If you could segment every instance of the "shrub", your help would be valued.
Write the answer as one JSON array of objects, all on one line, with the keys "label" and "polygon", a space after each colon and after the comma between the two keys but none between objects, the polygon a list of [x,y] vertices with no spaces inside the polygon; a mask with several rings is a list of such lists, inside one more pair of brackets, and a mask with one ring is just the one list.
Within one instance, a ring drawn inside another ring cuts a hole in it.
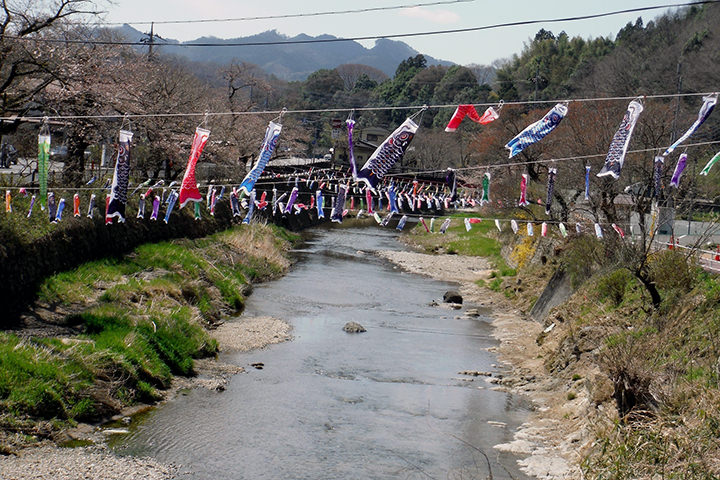
[{"label": "shrub", "polygon": [[683,292],[687,292],[692,289],[694,282],[697,277],[697,267],[692,258],[689,259],[681,253],[674,250],[664,250],[652,256],[649,264],[651,277],[659,289],[667,290],[679,290]]},{"label": "shrub", "polygon": [[632,275],[627,269],[621,268],[602,277],[598,282],[597,289],[600,299],[604,300],[609,298],[617,307],[621,304],[624,298],[627,287],[632,279]]},{"label": "shrub", "polygon": [[571,285],[575,288],[584,282],[592,273],[595,268],[600,265],[603,258],[603,247],[601,242],[597,239],[592,237],[585,236],[569,242],[567,248],[564,253],[562,264],[570,279]]}]

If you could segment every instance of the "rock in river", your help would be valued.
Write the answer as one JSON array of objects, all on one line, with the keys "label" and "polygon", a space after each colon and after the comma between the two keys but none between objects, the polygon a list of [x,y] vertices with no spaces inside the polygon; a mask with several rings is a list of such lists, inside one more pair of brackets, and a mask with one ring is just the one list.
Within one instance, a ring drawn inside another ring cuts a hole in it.
[{"label": "rock in river", "polygon": [[463,303],[463,299],[459,292],[454,290],[450,290],[445,293],[443,297],[443,301],[446,303],[450,303],[461,304]]},{"label": "rock in river", "polygon": [[344,331],[350,333],[359,333],[366,332],[366,329],[361,325],[355,322],[351,321],[351,322],[346,323],[343,328]]}]

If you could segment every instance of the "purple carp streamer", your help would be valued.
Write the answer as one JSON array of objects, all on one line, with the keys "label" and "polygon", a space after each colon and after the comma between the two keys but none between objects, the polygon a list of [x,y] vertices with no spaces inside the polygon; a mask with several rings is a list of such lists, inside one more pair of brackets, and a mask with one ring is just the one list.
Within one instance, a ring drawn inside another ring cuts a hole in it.
[{"label": "purple carp streamer", "polygon": [[30,202],[29,210],[28,211],[27,218],[30,218],[32,214],[33,209],[36,199],[36,195],[32,195]]},{"label": "purple carp streamer", "polygon": [[676,148],[691,136],[702,125],[712,112],[718,100],[718,93],[713,93],[713,94],[703,97],[703,104],[698,113],[698,117],[696,120],[684,134],[669,147],[666,150],[662,156],[666,156],[673,152]]},{"label": "purple carp streamer", "polygon": [[331,221],[337,223],[342,223],[343,217],[344,208],[346,200],[346,196],[348,191],[348,185],[340,185],[338,191],[337,199],[333,208],[331,215]]},{"label": "purple carp streamer", "polygon": [[509,159],[529,146],[540,141],[557,127],[567,114],[568,108],[566,104],[558,103],[540,120],[530,125],[508,142],[504,147],[510,150]]},{"label": "purple carp streamer", "polygon": [[670,185],[676,188],[679,188],[679,183],[685,168],[687,164],[687,154],[682,153],[679,158],[672,177],[670,183]]},{"label": "purple carp streamer", "polygon": [[106,216],[106,220],[117,216],[119,223],[125,222],[125,210],[127,202],[128,187],[128,183],[130,171],[130,150],[133,133],[125,130],[120,130],[119,135],[117,158],[112,182],[111,193],[111,197]]},{"label": "purple carp streamer", "polygon": [[161,199],[160,196],[156,195],[155,196],[153,200],[153,207],[152,212],[149,220],[156,221],[159,215],[159,208],[161,203]]},{"label": "purple carp streamer", "polygon": [[365,182],[372,192],[376,194],[376,188],[387,172],[394,166],[396,162],[402,158],[417,131],[418,126],[412,119],[408,118],[380,145],[370,157],[357,175],[357,180]]},{"label": "purple carp streamer", "polygon": [[292,213],[292,209],[295,202],[298,196],[299,192],[299,191],[298,187],[293,187],[287,204],[284,213]]},{"label": "purple carp streamer", "polygon": [[621,123],[611,142],[604,166],[597,175],[598,177],[611,176],[615,179],[619,178],[631,138],[632,134],[640,115],[643,110],[643,105],[637,100],[632,100],[629,104]]}]

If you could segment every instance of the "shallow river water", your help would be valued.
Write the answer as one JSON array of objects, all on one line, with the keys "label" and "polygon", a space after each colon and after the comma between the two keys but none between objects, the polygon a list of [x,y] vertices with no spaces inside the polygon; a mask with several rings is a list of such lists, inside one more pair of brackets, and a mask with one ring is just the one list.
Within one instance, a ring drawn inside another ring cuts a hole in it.
[{"label": "shallow river water", "polygon": [[[181,479],[386,479],[409,478],[493,479],[527,478],[517,469],[516,457],[493,450],[492,446],[512,440],[513,431],[527,416],[527,404],[520,397],[496,391],[481,377],[465,382],[457,372],[464,370],[499,371],[491,366],[497,361],[486,349],[494,344],[488,317],[467,318],[461,312],[428,305],[454,285],[402,271],[374,255],[372,251],[403,249],[393,229],[318,229],[297,254],[298,262],[284,278],[257,286],[248,300],[245,316],[271,315],[287,320],[293,327],[293,341],[249,353],[227,354],[222,360],[244,366],[248,372],[234,376],[223,393],[196,389],[151,412],[132,432],[113,446],[118,453],[149,456],[181,466]],[[365,334],[348,334],[341,329],[347,321],[355,321],[368,328]],[[253,362],[264,362],[262,371],[249,367]]]}]

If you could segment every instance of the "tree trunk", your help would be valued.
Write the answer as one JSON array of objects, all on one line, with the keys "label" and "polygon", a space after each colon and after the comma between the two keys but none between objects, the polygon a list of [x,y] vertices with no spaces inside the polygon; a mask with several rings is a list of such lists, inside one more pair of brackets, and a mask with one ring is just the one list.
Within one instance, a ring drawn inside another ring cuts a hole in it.
[{"label": "tree trunk", "polygon": [[652,303],[654,308],[658,308],[660,306],[662,299],[660,295],[654,282],[649,279],[646,274],[641,271],[636,271],[635,275],[643,284],[651,297]]},{"label": "tree trunk", "polygon": [[85,139],[79,136],[71,135],[68,145],[68,149],[62,176],[63,182],[65,186],[81,186],[84,178],[85,162],[84,153],[89,145]]}]

